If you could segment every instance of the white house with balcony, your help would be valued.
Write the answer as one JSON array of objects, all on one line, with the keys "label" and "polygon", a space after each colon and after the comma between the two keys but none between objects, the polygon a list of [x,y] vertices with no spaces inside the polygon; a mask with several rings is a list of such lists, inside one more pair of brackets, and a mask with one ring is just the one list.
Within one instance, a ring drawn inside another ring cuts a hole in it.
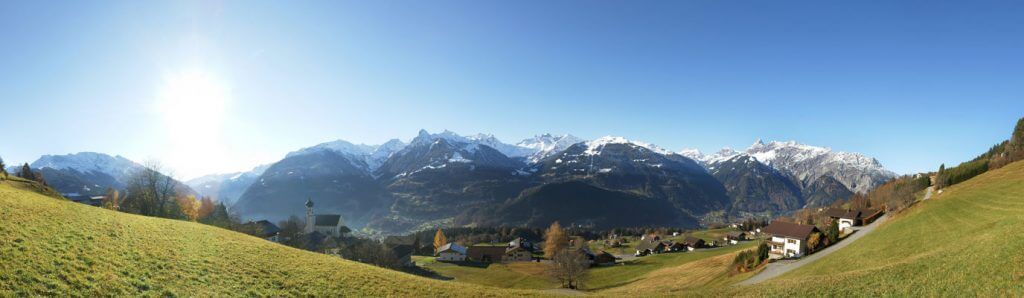
[{"label": "white house with balcony", "polygon": [[793,258],[798,258],[804,256],[807,252],[806,243],[811,234],[820,232],[814,225],[803,225],[794,223],[774,221],[762,230],[763,232],[771,236],[770,245],[769,257],[774,259]]}]

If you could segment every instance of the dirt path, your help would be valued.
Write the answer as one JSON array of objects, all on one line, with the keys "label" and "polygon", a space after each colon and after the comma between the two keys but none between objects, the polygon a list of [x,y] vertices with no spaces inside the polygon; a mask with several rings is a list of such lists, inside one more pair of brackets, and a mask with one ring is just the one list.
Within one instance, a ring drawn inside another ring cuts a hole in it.
[{"label": "dirt path", "polygon": [[929,186],[927,189],[926,193],[922,200],[922,201],[929,200],[933,194],[934,186]]},{"label": "dirt path", "polygon": [[853,228],[856,232],[834,245],[828,247],[818,252],[796,260],[784,260],[768,264],[766,268],[758,274],[737,284],[740,285],[753,285],[770,279],[778,276],[815,261],[843,248],[871,232],[883,222],[887,219],[887,214],[882,216],[868,226],[858,227]]}]

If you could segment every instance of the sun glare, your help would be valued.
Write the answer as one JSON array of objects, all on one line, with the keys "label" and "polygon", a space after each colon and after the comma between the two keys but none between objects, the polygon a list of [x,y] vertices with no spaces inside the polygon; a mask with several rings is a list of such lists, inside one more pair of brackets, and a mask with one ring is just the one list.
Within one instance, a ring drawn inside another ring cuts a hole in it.
[{"label": "sun glare", "polygon": [[224,82],[212,73],[194,69],[179,72],[166,76],[159,92],[158,112],[162,116],[170,145],[169,151],[163,158],[183,175],[190,175],[194,172],[206,171],[206,167],[215,168],[223,164],[226,153],[226,149],[221,135],[230,98],[230,90]]}]

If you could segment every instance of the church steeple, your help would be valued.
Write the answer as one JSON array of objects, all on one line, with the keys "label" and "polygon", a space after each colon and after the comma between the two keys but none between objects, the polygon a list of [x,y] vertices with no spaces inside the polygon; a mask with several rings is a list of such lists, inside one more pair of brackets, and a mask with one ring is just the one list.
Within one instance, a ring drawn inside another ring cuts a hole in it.
[{"label": "church steeple", "polygon": [[305,204],[307,209],[306,216],[306,220],[305,233],[309,234],[313,232],[315,223],[314,224],[315,218],[313,211],[314,202],[310,199],[312,198],[308,198]]}]

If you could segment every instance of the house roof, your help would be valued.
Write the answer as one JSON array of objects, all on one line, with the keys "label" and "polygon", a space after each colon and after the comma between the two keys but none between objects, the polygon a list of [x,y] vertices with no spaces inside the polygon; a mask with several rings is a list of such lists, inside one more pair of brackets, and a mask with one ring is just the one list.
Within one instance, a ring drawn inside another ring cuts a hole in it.
[{"label": "house roof", "polygon": [[260,234],[264,237],[270,237],[275,235],[280,232],[280,228],[274,224],[267,220],[258,220],[260,221],[250,222],[250,224],[254,225],[259,228]]},{"label": "house roof", "polygon": [[450,242],[438,248],[438,253],[451,251],[465,255],[467,251],[466,247],[464,247],[453,242]]},{"label": "house roof", "polygon": [[659,246],[667,245],[661,241],[648,238],[648,239],[643,240],[638,244],[637,249],[638,250],[645,250],[649,249],[653,250]]},{"label": "house roof", "polygon": [[516,247],[521,248],[528,250],[532,250],[533,248],[532,243],[529,241],[521,237],[517,237],[508,243],[508,246],[510,250]]},{"label": "house roof", "polygon": [[766,233],[778,236],[801,239],[806,239],[812,233],[818,231],[816,227],[811,225],[804,225],[780,221],[774,221],[762,230]]},{"label": "house roof", "polygon": [[683,243],[690,246],[695,246],[705,242],[703,241],[705,240],[695,237],[691,236],[687,236],[682,242]]},{"label": "house roof", "polygon": [[315,226],[338,226],[341,219],[341,215],[335,214],[322,214],[318,215],[315,215]]}]

